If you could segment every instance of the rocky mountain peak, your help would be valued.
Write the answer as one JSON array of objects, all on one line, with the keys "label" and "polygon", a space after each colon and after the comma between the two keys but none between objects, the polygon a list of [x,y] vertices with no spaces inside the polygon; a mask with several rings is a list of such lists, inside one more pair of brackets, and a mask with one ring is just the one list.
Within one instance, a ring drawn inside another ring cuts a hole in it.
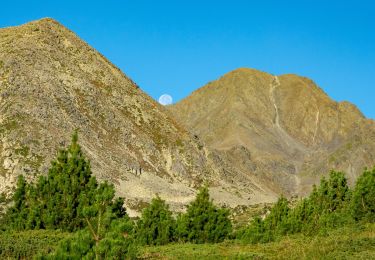
[{"label": "rocky mountain peak", "polygon": [[[184,125],[203,139],[207,145],[223,154],[230,159],[237,170],[248,174],[263,175],[270,179],[270,183],[279,183],[284,192],[305,193],[305,181],[309,186],[313,182],[318,180],[322,173],[327,172],[332,168],[337,168],[348,171],[353,180],[359,174],[364,166],[370,166],[375,162],[373,152],[368,160],[359,162],[358,156],[349,163],[342,158],[351,157],[343,146],[354,148],[349,143],[360,140],[360,144],[366,146],[373,146],[375,141],[372,135],[358,133],[363,132],[374,131],[374,128],[367,129],[368,121],[354,105],[347,102],[335,102],[319,87],[310,79],[293,74],[276,76],[252,69],[240,68],[226,74],[218,79],[207,84],[170,108],[172,112]],[[248,160],[253,163],[245,167],[239,166],[237,162],[238,154],[234,155],[234,151],[243,151],[239,147],[244,147],[251,156]],[[330,154],[335,154],[330,161],[325,158],[330,158]],[[336,153],[340,154],[341,160],[337,158]],[[356,147],[361,154],[360,148]]]}]

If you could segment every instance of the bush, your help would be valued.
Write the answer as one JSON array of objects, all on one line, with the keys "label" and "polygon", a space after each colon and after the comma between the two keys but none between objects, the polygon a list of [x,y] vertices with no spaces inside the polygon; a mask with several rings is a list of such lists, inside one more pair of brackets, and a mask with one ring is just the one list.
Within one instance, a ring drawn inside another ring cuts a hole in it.
[{"label": "bush", "polygon": [[137,222],[137,232],[136,230],[137,238],[141,244],[154,245],[163,245],[173,241],[176,223],[168,206],[160,197],[155,197],[157,198],[152,199],[151,204],[146,208],[143,211],[141,219]]},{"label": "bush", "polygon": [[247,227],[240,231],[238,235],[237,234],[237,238],[244,241],[245,242],[253,244],[270,242],[275,240],[275,234],[268,229],[266,229],[264,222],[260,217],[255,217],[249,224]]},{"label": "bush", "polygon": [[71,236],[71,234],[55,230],[32,230],[30,231],[22,231],[18,232],[14,231],[0,232],[0,259],[30,259],[36,255],[41,254],[45,255],[50,253],[54,251],[60,241],[67,238]]},{"label": "bush", "polygon": [[35,184],[27,184],[23,176],[19,178],[16,191],[13,197],[14,204],[9,209],[5,217],[5,222],[10,230],[37,229],[58,229],[68,231],[78,231],[71,237],[61,242],[56,252],[50,258],[68,259],[95,258],[101,258],[120,259],[134,255],[136,251],[134,244],[133,225],[123,208],[124,200],[120,198],[114,199],[115,195],[114,186],[106,182],[98,184],[90,169],[90,163],[84,156],[78,143],[78,137],[76,131],[72,138],[72,142],[68,149],[59,151],[57,159],[53,161],[47,176],[40,176]]},{"label": "bush", "polygon": [[265,218],[263,222],[259,217],[251,222],[248,227],[239,234],[239,238],[251,243],[274,241],[277,236],[302,232],[308,235],[324,233],[328,230],[354,223],[349,211],[351,193],[344,174],[340,172],[331,171],[328,180],[323,177],[318,188],[314,185],[311,195],[299,201],[293,209],[289,209],[288,202],[285,198],[281,197],[275,205],[271,209],[270,213]]},{"label": "bush", "polygon": [[229,210],[216,207],[210,199],[209,194],[208,187],[204,186],[199,191],[195,199],[188,207],[186,214],[179,215],[177,219],[177,234],[180,240],[196,243],[217,242],[223,241],[232,231],[232,225],[229,216]]},{"label": "bush", "polygon": [[375,167],[371,170],[365,170],[363,174],[359,177],[356,183],[355,188],[353,192],[351,204],[352,214],[356,221],[375,222]]},{"label": "bush", "polygon": [[106,183],[98,184],[91,171],[90,163],[84,156],[78,143],[78,137],[76,131],[72,137],[72,142],[68,148],[60,150],[56,160],[52,161],[52,164],[47,176],[40,176],[38,180],[35,184],[28,184],[22,175],[19,177],[16,190],[13,197],[14,205],[10,207],[5,216],[5,222],[10,229],[22,230],[29,229],[59,229],[67,231],[74,231],[85,227],[87,223],[84,210],[93,209],[99,197],[103,205],[117,212],[118,217],[125,215],[125,211],[122,207],[123,203],[123,199],[119,198],[114,201],[114,186]]},{"label": "bush", "polygon": [[39,256],[39,259],[123,259],[125,258],[136,259],[138,252],[138,246],[134,243],[133,224],[129,219],[123,218],[111,222],[110,226],[103,227],[103,231],[99,238],[100,239],[95,239],[90,230],[86,229],[78,231],[71,237],[60,242],[58,248],[54,253],[47,256]]}]

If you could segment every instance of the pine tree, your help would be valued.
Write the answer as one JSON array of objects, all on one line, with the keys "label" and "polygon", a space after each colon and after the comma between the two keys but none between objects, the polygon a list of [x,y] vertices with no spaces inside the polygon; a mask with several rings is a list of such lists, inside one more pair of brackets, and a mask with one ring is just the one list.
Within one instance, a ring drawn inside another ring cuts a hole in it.
[{"label": "pine tree", "polygon": [[134,243],[133,224],[128,217],[116,219],[111,222],[110,225],[105,225],[102,227],[103,235],[98,242],[94,240],[92,234],[87,228],[76,232],[70,237],[60,242],[55,252],[54,252],[47,256],[41,256],[37,259],[136,259],[138,255],[138,246]]},{"label": "pine tree", "polygon": [[61,149],[58,153],[56,160],[52,161],[47,176],[40,176],[35,184],[27,184],[23,176],[19,178],[16,191],[13,198],[15,203],[8,211],[5,222],[12,228],[21,229],[59,229],[69,231],[73,231],[81,229],[88,225],[88,217],[87,212],[91,212],[90,217],[96,217],[95,213],[101,215],[106,210],[112,210],[118,218],[126,215],[123,205],[123,199],[119,198],[114,201],[114,187],[105,183],[99,185],[96,179],[92,174],[91,170],[90,163],[85,157],[78,143],[78,137],[77,132],[74,132],[71,143],[67,149]]},{"label": "pine tree", "polygon": [[152,199],[151,203],[148,207],[143,210],[141,218],[137,224],[137,238],[141,244],[154,245],[163,245],[173,241],[176,223],[168,206],[161,198],[157,196],[156,198]]},{"label": "pine tree", "polygon": [[177,232],[180,239],[184,241],[188,241],[196,243],[215,242],[223,241],[232,231],[232,225],[229,216],[229,211],[226,209],[216,207],[210,199],[208,187],[204,186],[199,191],[195,199],[188,207],[186,214],[180,216],[177,221],[178,225]]},{"label": "pine tree", "polygon": [[358,178],[354,189],[352,198],[351,205],[352,214],[356,221],[360,221],[375,222],[375,167],[371,170],[365,170],[362,175]]},{"label": "pine tree", "polygon": [[30,213],[27,205],[26,194],[27,196],[28,185],[23,175],[18,176],[17,184],[16,188],[17,187],[13,196],[14,205],[10,208],[8,210],[5,216],[4,215],[6,225],[11,228],[14,229],[23,229],[27,226],[24,220],[28,217]]},{"label": "pine tree", "polygon": [[290,209],[288,205],[288,201],[284,196],[280,197],[276,204],[272,207],[270,212],[266,217],[264,221],[265,223],[266,229],[276,231],[280,233],[285,233],[288,228],[287,225],[288,225],[287,220],[289,215]]},{"label": "pine tree", "polygon": [[272,231],[266,228],[265,225],[264,221],[258,216],[257,216],[250,222],[248,226],[239,233],[238,238],[248,243],[254,244],[258,243],[262,243],[269,242],[274,240],[274,231]]}]

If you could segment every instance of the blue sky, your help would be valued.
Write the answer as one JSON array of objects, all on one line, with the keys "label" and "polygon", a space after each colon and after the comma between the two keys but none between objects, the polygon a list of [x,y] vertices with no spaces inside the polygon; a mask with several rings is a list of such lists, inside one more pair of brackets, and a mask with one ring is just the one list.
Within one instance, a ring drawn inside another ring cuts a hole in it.
[{"label": "blue sky", "polygon": [[17,25],[44,17],[52,17],[71,29],[87,42],[106,56],[136,82],[143,90],[156,99],[164,93],[169,93],[177,101],[186,96],[194,90],[230,71],[240,67],[254,68],[274,74],[294,73],[311,78],[328,94],[337,101],[347,100],[357,105],[367,117],[375,118],[375,1],[308,1],[235,1],[184,0],[166,1],[138,0],[126,1],[15,1],[5,0],[1,2],[0,19],[0,27]]}]

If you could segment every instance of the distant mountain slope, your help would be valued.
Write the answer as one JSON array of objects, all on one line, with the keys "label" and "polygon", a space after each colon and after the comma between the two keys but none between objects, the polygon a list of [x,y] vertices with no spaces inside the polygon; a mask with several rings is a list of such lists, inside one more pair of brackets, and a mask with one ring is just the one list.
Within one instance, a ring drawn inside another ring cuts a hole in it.
[{"label": "distant mountain slope", "polygon": [[276,191],[288,194],[304,194],[309,191],[311,184],[316,182],[322,175],[328,173],[330,169],[338,169],[346,171],[352,182],[365,166],[373,166],[375,162],[375,124],[373,120],[366,119],[355,106],[347,102],[334,102],[317,86],[309,79],[295,75],[274,76],[270,74],[251,69],[242,68],[233,71],[199,89],[183,100],[171,107],[170,111],[187,127],[194,133],[203,139],[209,147],[217,151],[235,171],[255,176],[262,180],[263,184]]},{"label": "distant mountain slope", "polygon": [[259,186],[256,182],[246,176],[235,177],[243,184],[234,186],[231,179],[225,178],[226,168],[224,160],[214,152],[210,152],[200,140],[195,138],[171,117],[169,112],[147,95],[123,73],[100,54],[80,39],[72,32],[54,20],[47,18],[16,27],[0,29],[0,192],[10,193],[18,175],[23,174],[30,180],[47,171],[50,162],[61,145],[67,145],[74,129],[79,129],[79,141],[91,161],[94,174],[101,180],[108,180],[115,184],[117,192],[127,199],[127,206],[137,212],[157,193],[177,210],[193,198],[196,188],[204,182],[208,182],[212,187],[212,194],[216,201],[233,206],[275,200],[276,194]]}]

